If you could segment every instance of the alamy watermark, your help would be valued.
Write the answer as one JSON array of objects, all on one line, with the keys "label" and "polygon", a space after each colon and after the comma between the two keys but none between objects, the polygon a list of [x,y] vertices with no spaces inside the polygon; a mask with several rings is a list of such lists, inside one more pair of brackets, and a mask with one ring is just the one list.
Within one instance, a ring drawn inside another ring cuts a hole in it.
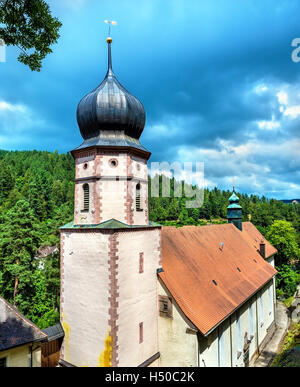
[{"label": "alamy watermark", "polygon": [[6,62],[6,46],[4,40],[0,38],[0,62]]},{"label": "alamy watermark", "polygon": [[[182,163],[177,161],[170,163],[165,161],[163,162],[152,162],[150,168],[150,175],[152,176],[151,183],[151,192],[150,190],[151,197],[171,197],[171,179],[174,178],[173,183],[173,194],[175,198],[184,197],[187,199],[185,203],[186,208],[199,208],[203,205],[204,199],[204,162],[186,162]],[[160,178],[161,180],[161,186],[160,183]]]},{"label": "alamy watermark", "polygon": [[300,61],[300,55],[298,57],[298,54],[300,54],[300,42],[300,38],[294,38],[291,44],[293,46],[291,47],[296,47],[292,52],[291,56],[292,60],[292,61],[296,63]]}]

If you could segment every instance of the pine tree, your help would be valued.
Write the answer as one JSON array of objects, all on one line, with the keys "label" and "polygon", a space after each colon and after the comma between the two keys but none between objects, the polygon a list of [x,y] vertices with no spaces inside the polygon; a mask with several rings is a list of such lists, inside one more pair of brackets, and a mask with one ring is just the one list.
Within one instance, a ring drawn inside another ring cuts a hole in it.
[{"label": "pine tree", "polygon": [[34,218],[34,214],[26,200],[19,200],[16,204],[6,215],[1,225],[0,244],[0,253],[2,258],[0,262],[0,269],[2,280],[1,291],[1,295],[18,307],[21,312],[26,314],[30,310],[33,291],[32,277],[35,267],[35,258],[36,252],[39,246],[40,239],[38,233],[38,228]]}]

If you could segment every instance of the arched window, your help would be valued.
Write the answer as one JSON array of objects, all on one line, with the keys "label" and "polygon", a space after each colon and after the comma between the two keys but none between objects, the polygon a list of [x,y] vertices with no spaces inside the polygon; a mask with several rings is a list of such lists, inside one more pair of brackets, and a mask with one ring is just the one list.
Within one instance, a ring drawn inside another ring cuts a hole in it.
[{"label": "arched window", "polygon": [[88,184],[84,184],[83,187],[83,210],[85,211],[89,211],[89,186]]},{"label": "arched window", "polygon": [[136,187],[136,209],[137,211],[141,211],[141,199],[140,194],[141,188],[140,184],[137,184]]}]

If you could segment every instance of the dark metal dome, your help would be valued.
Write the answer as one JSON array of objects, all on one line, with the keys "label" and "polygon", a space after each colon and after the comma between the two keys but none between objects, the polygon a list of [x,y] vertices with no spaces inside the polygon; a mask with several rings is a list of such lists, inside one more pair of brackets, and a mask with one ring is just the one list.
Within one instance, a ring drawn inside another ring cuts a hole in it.
[{"label": "dark metal dome", "polygon": [[77,120],[82,137],[86,140],[97,137],[104,131],[117,131],[124,132],[125,135],[135,139],[139,139],[145,126],[145,111],[141,102],[124,88],[118,81],[112,69],[111,52],[111,39],[107,38],[108,48],[108,71],[102,83],[94,90],[81,99],[77,108]]}]

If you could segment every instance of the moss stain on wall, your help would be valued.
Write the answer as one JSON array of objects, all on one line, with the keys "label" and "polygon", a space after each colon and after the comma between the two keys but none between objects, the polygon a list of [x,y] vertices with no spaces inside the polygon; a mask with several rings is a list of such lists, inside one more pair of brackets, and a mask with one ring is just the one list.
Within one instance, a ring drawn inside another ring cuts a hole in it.
[{"label": "moss stain on wall", "polygon": [[69,324],[65,321],[65,317],[63,314],[62,319],[62,324],[65,335],[64,339],[64,343],[65,359],[66,361],[71,362],[71,361],[69,353],[70,353],[69,348],[69,342],[70,332],[70,328]]}]

